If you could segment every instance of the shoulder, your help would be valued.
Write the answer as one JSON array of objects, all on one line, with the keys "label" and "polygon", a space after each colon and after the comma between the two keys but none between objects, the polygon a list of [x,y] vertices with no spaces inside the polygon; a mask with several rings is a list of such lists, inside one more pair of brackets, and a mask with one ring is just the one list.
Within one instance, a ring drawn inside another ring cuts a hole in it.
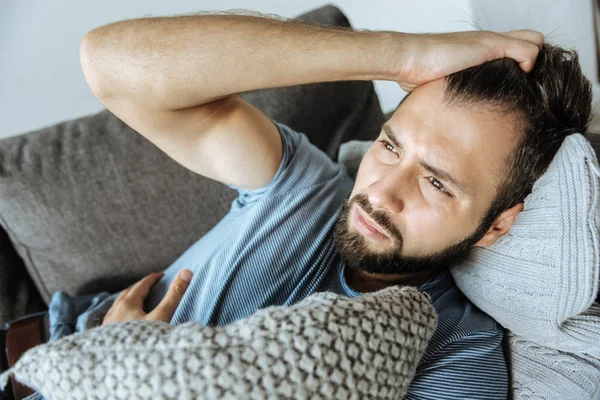
[{"label": "shoulder", "polygon": [[246,190],[230,185],[229,186],[238,190],[245,203],[252,202],[262,198],[303,193],[310,195],[329,195],[334,192],[345,193],[349,191],[353,183],[344,166],[334,161],[312,143],[304,133],[300,132],[281,122],[273,121],[281,135],[282,143],[282,158],[278,169],[272,180],[266,186],[253,190]]},{"label": "shoulder", "polygon": [[[323,178],[323,176],[329,177],[337,175],[348,177],[346,168],[341,164],[334,161],[321,150],[311,143],[305,134],[297,131],[285,124],[274,120],[282,138],[284,155],[280,166],[281,178],[291,178],[304,175],[304,184],[311,185]],[[327,136],[327,131],[322,133]]]}]

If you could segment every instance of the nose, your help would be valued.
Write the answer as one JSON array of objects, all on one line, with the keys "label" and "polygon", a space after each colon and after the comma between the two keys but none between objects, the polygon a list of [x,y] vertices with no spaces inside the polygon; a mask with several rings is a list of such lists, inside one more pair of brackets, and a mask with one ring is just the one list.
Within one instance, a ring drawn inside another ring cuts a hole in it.
[{"label": "nose", "polygon": [[367,194],[369,201],[375,210],[385,211],[396,214],[402,211],[405,205],[402,193],[401,187],[408,187],[408,185],[404,184],[400,181],[405,178],[395,177],[389,174],[373,182],[367,189]]}]

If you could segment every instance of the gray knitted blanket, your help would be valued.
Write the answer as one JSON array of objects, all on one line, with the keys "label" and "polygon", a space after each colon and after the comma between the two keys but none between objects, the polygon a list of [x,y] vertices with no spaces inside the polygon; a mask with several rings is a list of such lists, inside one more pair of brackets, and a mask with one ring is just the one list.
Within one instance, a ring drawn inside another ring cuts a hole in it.
[{"label": "gray knitted blanket", "polygon": [[317,293],[290,307],[271,307],[260,310],[249,318],[221,327],[204,327],[192,322],[176,326],[161,322],[129,321],[102,326],[70,335],[56,341],[40,345],[26,352],[13,368],[0,376],[0,386],[5,387],[10,374],[23,383],[40,392],[49,400],[94,399],[261,399],[282,398],[305,399],[399,399],[405,395],[437,323],[436,314],[427,297],[412,287],[390,287],[383,290],[353,298],[327,293]]}]

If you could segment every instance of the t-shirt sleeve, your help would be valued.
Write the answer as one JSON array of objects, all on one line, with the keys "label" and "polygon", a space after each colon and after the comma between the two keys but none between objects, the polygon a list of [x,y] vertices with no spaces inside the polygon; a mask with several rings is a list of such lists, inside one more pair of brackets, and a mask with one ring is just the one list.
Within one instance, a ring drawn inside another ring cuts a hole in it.
[{"label": "t-shirt sleeve", "polygon": [[504,400],[508,398],[508,374],[502,346],[503,331],[486,330],[477,332],[450,342],[437,352],[433,358],[428,359],[425,367],[417,371],[405,400],[468,399]]},{"label": "t-shirt sleeve", "polygon": [[351,181],[344,166],[333,161],[328,156],[309,141],[305,134],[294,130],[284,123],[272,121],[277,126],[282,142],[282,157],[279,167],[271,181],[261,188],[250,190],[229,184],[227,186],[238,191],[239,195],[237,202],[241,204],[251,203],[267,196],[275,196],[285,194],[289,195],[295,191],[304,191],[308,188],[336,179],[346,184]]}]

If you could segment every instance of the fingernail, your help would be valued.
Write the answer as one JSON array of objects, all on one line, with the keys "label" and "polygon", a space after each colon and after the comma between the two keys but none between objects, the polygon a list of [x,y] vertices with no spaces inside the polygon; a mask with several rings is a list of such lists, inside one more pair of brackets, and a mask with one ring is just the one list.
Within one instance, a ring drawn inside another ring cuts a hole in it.
[{"label": "fingernail", "polygon": [[186,269],[179,273],[179,275],[181,279],[187,282],[190,282],[192,277],[192,273],[190,270]]}]

